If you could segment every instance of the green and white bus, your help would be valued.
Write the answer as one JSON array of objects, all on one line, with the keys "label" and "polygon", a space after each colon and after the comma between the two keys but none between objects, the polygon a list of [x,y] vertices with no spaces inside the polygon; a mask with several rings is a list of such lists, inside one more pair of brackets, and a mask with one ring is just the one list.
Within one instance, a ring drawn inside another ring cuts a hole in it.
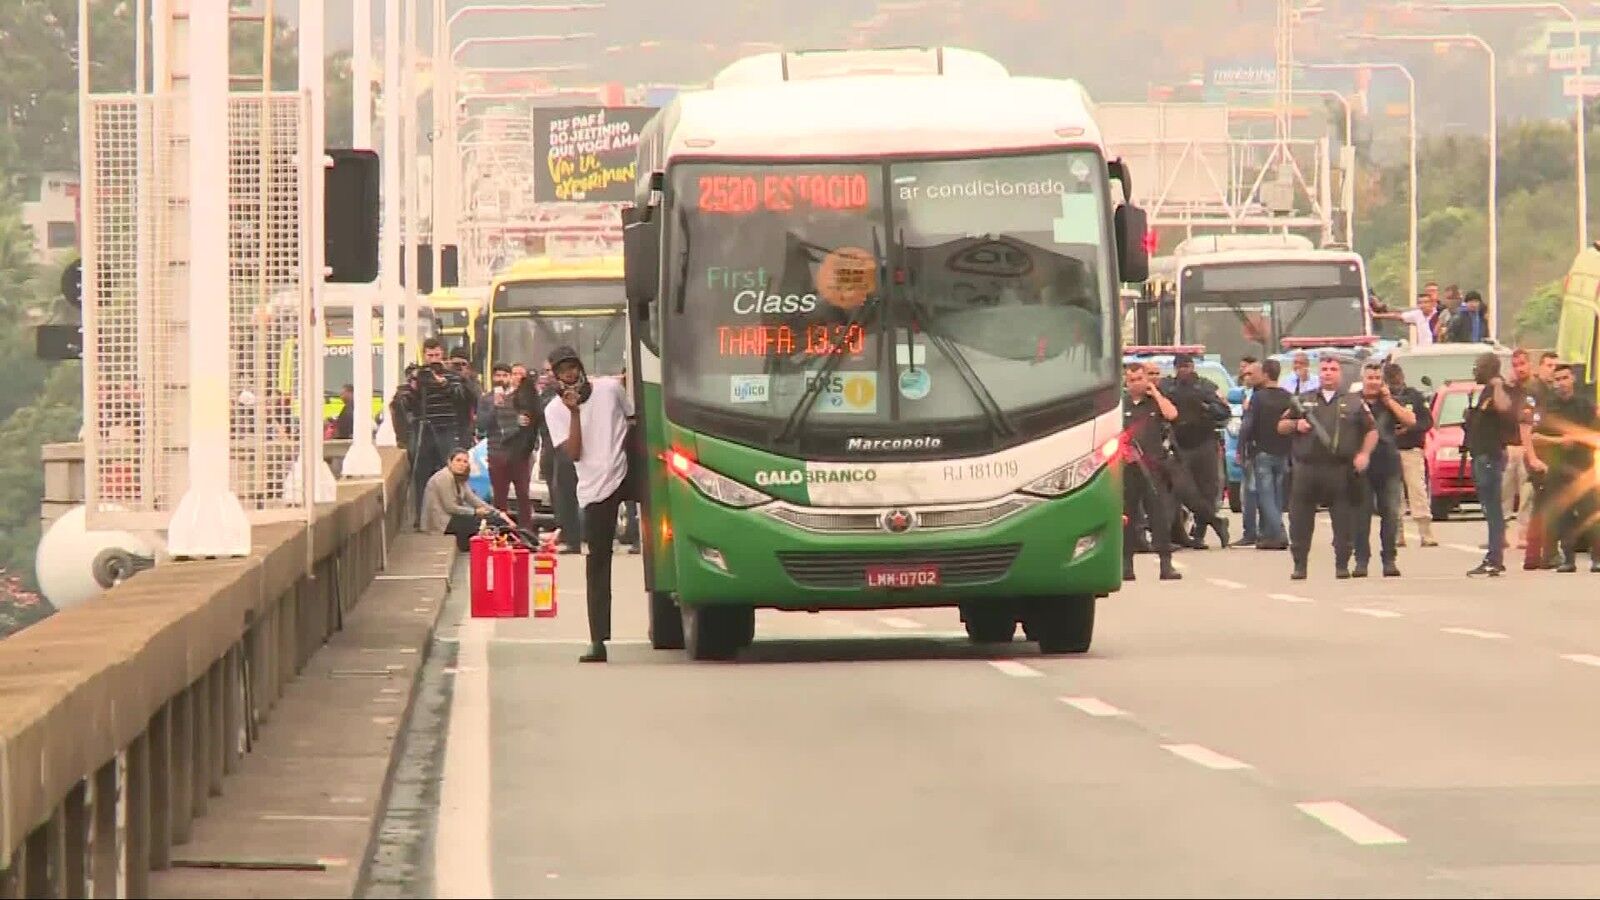
[{"label": "green and white bus", "polygon": [[768,54],[734,63],[706,90],[678,95],[640,134],[636,205],[624,215],[632,380],[647,481],[646,582],[654,647],[686,647],[694,658],[727,658],[753,640],[756,608],[800,611],[956,607],[975,642],[1011,642],[1019,622],[1045,653],[1083,652],[1091,643],[1096,599],[1120,588],[1122,501],[1115,461],[1120,444],[1119,283],[1145,279],[1145,214],[1120,198],[1132,195],[1122,163],[1107,160],[1087,93],[1074,81],[1011,77],[994,61],[970,51],[937,48]]}]

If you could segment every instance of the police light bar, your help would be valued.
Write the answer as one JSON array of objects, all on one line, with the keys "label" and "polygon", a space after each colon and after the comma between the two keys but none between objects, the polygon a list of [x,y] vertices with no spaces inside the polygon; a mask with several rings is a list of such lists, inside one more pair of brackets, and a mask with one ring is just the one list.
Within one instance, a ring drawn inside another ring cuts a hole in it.
[{"label": "police light bar", "polygon": [[1281,339],[1281,344],[1285,349],[1331,347],[1351,347],[1368,346],[1376,343],[1378,338],[1371,336],[1355,336],[1353,337],[1308,337],[1304,338],[1288,337]]},{"label": "police light bar", "polygon": [[1192,355],[1204,355],[1206,350],[1205,345],[1137,345],[1124,347],[1123,351],[1125,355],[1156,355],[1185,353]]}]

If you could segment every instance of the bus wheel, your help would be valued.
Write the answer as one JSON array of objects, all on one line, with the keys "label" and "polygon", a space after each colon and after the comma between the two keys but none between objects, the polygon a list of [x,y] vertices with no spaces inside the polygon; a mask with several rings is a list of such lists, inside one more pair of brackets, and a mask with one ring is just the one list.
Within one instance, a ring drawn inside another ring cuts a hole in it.
[{"label": "bus wheel", "polygon": [[1030,637],[1038,642],[1041,654],[1052,655],[1086,652],[1090,648],[1093,634],[1096,599],[1092,596],[1075,596],[1034,601],[1024,616],[1025,628]]},{"label": "bus wheel", "polygon": [[709,606],[697,607],[682,606],[682,620],[684,647],[692,660],[726,660],[734,657],[743,644],[743,639],[747,631],[753,637],[753,608]]},{"label": "bus wheel", "polygon": [[684,636],[683,619],[670,594],[666,592],[652,591],[649,595],[649,612],[648,633],[652,648],[659,650],[678,650],[684,647]]},{"label": "bus wheel", "polygon": [[1017,623],[1015,611],[1008,606],[997,609],[986,606],[980,608],[976,607],[963,608],[962,617],[965,628],[970,640],[975,643],[1010,643],[1014,638]]}]

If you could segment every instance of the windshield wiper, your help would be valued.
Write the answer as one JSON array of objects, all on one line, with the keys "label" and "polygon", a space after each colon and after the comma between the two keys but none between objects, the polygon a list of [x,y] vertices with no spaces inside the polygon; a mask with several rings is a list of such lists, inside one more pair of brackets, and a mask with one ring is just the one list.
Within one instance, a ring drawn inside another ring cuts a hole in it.
[{"label": "windshield wiper", "polygon": [[[842,364],[845,354],[836,352],[829,356],[813,377],[781,430],[774,439],[774,443],[781,445],[787,442],[805,421],[814,407],[817,398],[833,373]],[[845,326],[847,334],[855,327],[860,325],[866,314],[879,298],[873,296],[866,298]],[[877,227],[873,227],[874,265],[879,268],[879,288],[881,293],[883,282],[881,242]],[[803,247],[808,249],[814,245],[801,241]]]},{"label": "windshield wiper", "polygon": [[[1010,437],[1016,434],[1016,428],[971,365],[952,340],[931,328],[920,303],[916,298],[915,285],[908,280],[907,290],[904,294],[915,325],[939,351],[949,359],[975,398],[994,432],[1002,438]],[[902,230],[899,235],[897,247],[904,257],[904,236]],[[907,362],[915,360],[912,355]]]}]

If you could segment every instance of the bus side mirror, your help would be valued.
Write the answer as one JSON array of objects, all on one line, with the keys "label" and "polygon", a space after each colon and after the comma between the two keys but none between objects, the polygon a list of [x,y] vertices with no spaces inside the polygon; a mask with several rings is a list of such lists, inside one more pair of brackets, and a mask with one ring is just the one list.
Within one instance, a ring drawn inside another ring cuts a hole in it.
[{"label": "bus side mirror", "polygon": [[1148,228],[1146,211],[1136,206],[1124,204],[1115,209],[1114,224],[1116,233],[1119,282],[1134,284],[1146,282],[1149,277],[1149,258],[1145,242]]},{"label": "bus side mirror", "polygon": [[637,307],[647,305],[655,301],[658,287],[660,250],[659,220],[640,217],[628,217],[634,219],[624,224],[624,243],[625,291],[630,303]]}]

